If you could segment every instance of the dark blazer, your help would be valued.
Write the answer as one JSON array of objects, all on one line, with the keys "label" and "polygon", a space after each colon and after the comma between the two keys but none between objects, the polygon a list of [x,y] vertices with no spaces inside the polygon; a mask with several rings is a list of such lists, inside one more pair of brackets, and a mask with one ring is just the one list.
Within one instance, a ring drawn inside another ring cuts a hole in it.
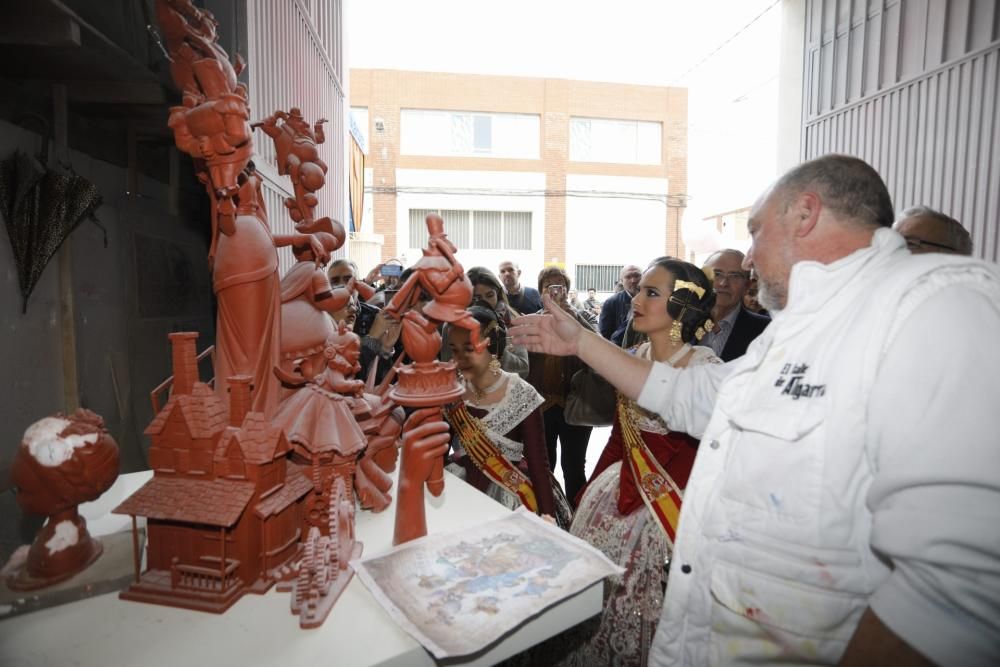
[{"label": "dark blazer", "polygon": [[752,341],[761,334],[771,321],[769,317],[753,313],[740,306],[740,310],[730,334],[722,351],[721,358],[725,363],[743,355]]},{"label": "dark blazer", "polygon": [[620,337],[624,330],[631,312],[631,303],[632,297],[624,290],[609,297],[602,305],[599,322],[599,333],[606,339],[613,340],[617,332],[619,338],[615,343],[620,343]]},{"label": "dark blazer", "polygon": [[522,286],[522,290],[520,294],[516,295],[507,294],[508,301],[511,307],[520,314],[528,314],[535,313],[543,308],[543,306],[540,294],[537,290],[526,286]]}]

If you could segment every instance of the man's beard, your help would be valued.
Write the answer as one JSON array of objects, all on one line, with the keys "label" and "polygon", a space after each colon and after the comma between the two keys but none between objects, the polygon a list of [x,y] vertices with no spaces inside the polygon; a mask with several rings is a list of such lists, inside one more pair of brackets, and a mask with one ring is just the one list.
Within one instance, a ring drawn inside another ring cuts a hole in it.
[{"label": "man's beard", "polygon": [[757,300],[760,305],[771,312],[776,312],[782,310],[786,303],[787,299],[787,286],[767,282],[758,275],[758,287]]}]

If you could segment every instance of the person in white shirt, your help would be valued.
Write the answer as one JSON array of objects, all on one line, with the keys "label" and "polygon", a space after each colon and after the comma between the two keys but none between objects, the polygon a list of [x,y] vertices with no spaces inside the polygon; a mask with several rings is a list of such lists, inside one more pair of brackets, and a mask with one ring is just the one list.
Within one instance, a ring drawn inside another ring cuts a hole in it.
[{"label": "person in white shirt", "polygon": [[994,345],[1000,333],[1000,271],[996,265],[958,256],[909,254],[903,237],[891,230],[893,211],[885,184],[870,166],[851,156],[831,155],[801,164],[783,176],[755,203],[748,225],[753,242],[743,268],[758,272],[761,303],[773,312],[772,325],[735,361],[680,370],[625,354],[546,305],[549,313],[516,319],[510,334],[531,351],[578,356],[625,394],[679,428],[702,439],[685,495],[664,606],[649,664],[720,664],[995,665],[1000,663],[1000,416],[997,406],[1000,360]]}]

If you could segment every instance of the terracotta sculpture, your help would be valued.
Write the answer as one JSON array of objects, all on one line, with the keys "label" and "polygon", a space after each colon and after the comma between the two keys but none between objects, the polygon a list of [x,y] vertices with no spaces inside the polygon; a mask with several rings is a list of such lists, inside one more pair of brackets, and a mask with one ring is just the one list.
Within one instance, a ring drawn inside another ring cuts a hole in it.
[{"label": "terracotta sculpture", "polygon": [[7,577],[7,585],[14,590],[30,590],[44,587],[65,580],[83,570],[100,556],[103,550],[101,543],[90,536],[84,519],[77,512],[78,504],[96,499],[114,483],[119,473],[119,450],[100,416],[86,409],[79,409],[67,418],[60,414],[37,421],[28,428],[13,461],[11,472],[12,481],[17,490],[17,502],[25,512],[48,517],[47,522],[39,531],[29,549],[26,563],[21,570]]},{"label": "terracotta sculpture", "polygon": [[[326,341],[336,333],[336,326],[330,315],[343,308],[351,298],[355,283],[353,279],[344,287],[333,289],[327,274],[317,263],[317,256],[311,246],[293,246],[293,253],[298,261],[285,275],[281,282],[281,361],[276,372],[285,383],[296,385],[321,373],[326,364],[322,354]],[[332,252],[343,243],[335,235],[331,221],[327,218],[317,224],[318,230],[313,235],[322,245],[325,252]]]},{"label": "terracotta sculpture", "polygon": [[303,546],[303,554],[292,589],[291,604],[292,613],[300,615],[300,628],[315,628],[320,626],[353,576],[353,571],[349,566],[349,561],[361,556],[363,545],[354,539],[354,503],[342,478],[338,478],[333,487],[332,502],[326,534],[321,533],[318,527],[311,527]]},{"label": "terracotta sculpture", "polygon": [[[448,323],[469,330],[471,343],[481,351],[489,341],[479,339],[479,324],[466,310],[472,298],[472,285],[455,256],[457,249],[446,237],[442,217],[431,213],[426,219],[429,236],[428,247],[413,267],[413,272],[386,307],[386,312],[403,318],[402,338],[405,352],[413,362],[399,369],[397,385],[389,392],[390,399],[406,407],[437,407],[431,411],[420,410],[409,417],[404,428],[403,461],[400,476],[400,501],[397,507],[394,545],[426,534],[422,489],[424,482],[434,496],[443,492],[443,457],[426,459],[426,451],[438,451],[437,441],[442,429],[447,430],[440,407],[460,398],[465,388],[458,382],[455,363],[437,361],[441,343],[438,325]],[[429,299],[418,312],[414,307],[427,295]]]},{"label": "terracotta sculpture", "polygon": [[353,495],[353,479],[356,463],[367,443],[365,436],[354,417],[346,395],[362,395],[365,383],[352,377],[359,367],[357,363],[360,356],[360,338],[341,325],[339,330],[327,341],[323,353],[328,365],[322,372],[303,382],[303,387],[283,402],[274,418],[274,423],[285,431],[293,447],[292,460],[309,467],[313,490],[306,500],[305,531],[314,526],[324,534],[328,532],[333,488],[336,479],[343,479],[349,495]]},{"label": "terracotta sculpture", "polygon": [[236,78],[243,67],[242,59],[237,59],[235,66],[230,63],[225,52],[217,43],[216,22],[210,11],[193,7],[190,0],[156,0],[156,13],[171,59],[171,75],[183,94],[181,106],[171,107],[168,125],[173,130],[177,147],[194,158],[202,160],[210,182],[207,186],[215,196],[214,223],[229,234],[236,208],[233,198],[238,188],[237,179],[251,157],[253,148],[246,89]]},{"label": "terracotta sculpture", "polygon": [[[161,386],[172,385],[170,398],[146,429],[153,479],[114,510],[134,517],[147,517],[147,569],[142,572],[138,541],[134,538],[136,581],[121,598],[221,613],[246,593],[263,593],[276,583],[296,591],[292,605],[304,628],[320,624],[351,575],[345,563],[361,551],[353,536],[353,484],[356,465],[364,469],[359,494],[366,505],[382,509],[388,502],[388,487],[379,471],[392,467],[401,419],[388,399],[365,393],[363,381],[352,379],[360,350],[357,335],[333,328],[328,312],[344,307],[351,288],[334,292],[321,268],[346,238],[340,223],[313,215],[326,170],[315,147],[324,140],[321,120],[310,130],[296,110],[265,122],[278,148],[280,172],[291,175],[296,196],[288,202],[296,233],[274,236],[269,226],[260,177],[250,159],[253,148],[245,88],[235,79],[243,62],[231,64],[218,42],[212,13],[194,7],[189,0],[156,0],[157,15],[172,59],[171,73],[184,98],[168,119],[178,146],[195,159],[196,171],[212,202],[210,261],[218,307],[214,389],[199,379],[194,333],[172,333],[174,376]],[[299,263],[279,282],[277,247],[291,246]],[[278,413],[280,377],[297,389]],[[375,446],[362,457],[369,436]]]},{"label": "terracotta sculpture", "polygon": [[[317,145],[325,142],[323,126],[327,119],[318,119],[311,129],[298,108],[293,107],[287,113],[280,110],[252,126],[261,128],[274,142],[276,151],[279,174],[289,176],[292,182],[294,196],[285,200],[291,218],[299,229],[311,229],[316,222],[314,214],[318,199],[315,193],[323,187],[328,166],[320,159]],[[283,121],[279,127],[278,120]]]},{"label": "terracotta sculpture", "polygon": [[195,348],[197,332],[171,333],[174,372],[170,397],[145,432],[153,441],[148,454],[154,477],[113,511],[133,516],[147,517],[147,569],[141,573],[138,543],[135,539],[136,582],[120,594],[120,598],[221,613],[247,593],[262,593],[287,574],[289,565],[300,553],[299,537],[303,521],[303,500],[313,486],[304,469],[289,462],[290,444],[281,429],[272,425],[262,413],[251,410],[252,379],[248,376],[229,377],[229,404],[199,378]]}]

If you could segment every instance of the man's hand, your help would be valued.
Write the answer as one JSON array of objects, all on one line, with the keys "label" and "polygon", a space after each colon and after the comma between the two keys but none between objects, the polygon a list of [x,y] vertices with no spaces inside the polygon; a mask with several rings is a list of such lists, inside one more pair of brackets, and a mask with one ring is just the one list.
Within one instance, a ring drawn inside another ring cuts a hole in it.
[{"label": "man's hand", "polygon": [[514,319],[508,334],[513,344],[522,345],[532,352],[561,356],[577,356],[580,337],[585,330],[570,313],[560,307],[547,293],[542,297],[546,313],[520,316]]},{"label": "man's hand", "polygon": [[400,319],[394,318],[388,313],[384,311],[380,311],[375,317],[369,330],[368,335],[380,341],[384,352],[388,352],[393,350],[400,336],[402,323]]}]

